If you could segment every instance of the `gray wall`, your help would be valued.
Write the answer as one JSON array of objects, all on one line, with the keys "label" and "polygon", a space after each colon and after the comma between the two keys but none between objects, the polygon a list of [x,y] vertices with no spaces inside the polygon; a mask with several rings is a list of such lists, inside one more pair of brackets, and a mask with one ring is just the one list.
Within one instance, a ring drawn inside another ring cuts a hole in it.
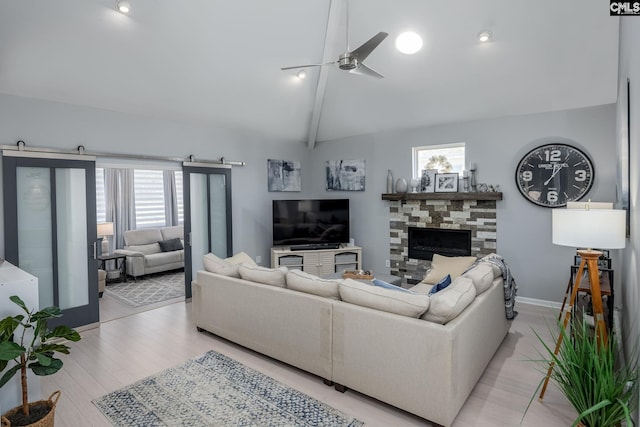
[{"label": "gray wall", "polygon": [[[518,296],[560,302],[565,289],[575,249],[552,245],[551,240],[551,210],[533,205],[521,196],[515,185],[515,169],[518,162],[527,151],[546,142],[561,140],[586,150],[594,163],[596,177],[594,185],[587,197],[595,201],[614,201],[616,164],[615,151],[615,104],[590,108],[452,124],[441,126],[368,135],[320,143],[313,153],[312,177],[324,177],[324,164],[326,160],[349,159],[366,159],[366,192],[343,192],[342,196],[351,198],[352,231],[356,244],[363,247],[364,267],[380,272],[389,270],[383,264],[389,256],[388,202],[381,201],[381,193],[385,192],[387,169],[391,169],[396,177],[412,178],[412,147],[417,146],[460,142],[466,142],[466,160],[477,163],[479,182],[500,185],[504,199],[498,203],[498,253],[504,256],[511,268],[519,286]],[[322,178],[313,181],[313,196],[318,197],[336,196],[325,191]]]},{"label": "gray wall", "polygon": [[[630,109],[631,113],[630,130],[630,194],[631,236],[624,251],[623,263],[620,269],[622,285],[621,289],[623,310],[622,319],[623,332],[626,338],[626,351],[629,353],[639,345],[640,307],[640,218],[638,204],[640,200],[640,139],[640,77],[640,54],[637,43],[640,38],[640,21],[631,17],[621,17],[620,30],[619,84],[625,85],[628,77],[630,81]],[[623,133],[618,129],[617,139],[619,144],[623,144]],[[618,114],[626,113],[626,105],[618,105]]]},{"label": "gray wall", "polygon": [[[263,265],[269,265],[269,250],[271,243],[271,195],[297,195],[301,193],[269,193],[266,189],[267,158],[301,161],[303,177],[302,181],[303,189],[309,181],[309,151],[304,143],[294,144],[267,139],[263,136],[235,130],[221,129],[182,124],[123,114],[102,110],[4,95],[0,95],[0,145],[14,145],[19,140],[23,140],[31,147],[52,147],[71,150],[82,144],[89,151],[141,154],[186,158],[191,154],[200,159],[215,159],[223,156],[230,160],[246,161],[247,166],[232,168],[233,200],[233,234],[235,251],[243,250],[253,257],[260,255],[263,259]],[[4,225],[0,229],[0,254],[4,255]]]}]

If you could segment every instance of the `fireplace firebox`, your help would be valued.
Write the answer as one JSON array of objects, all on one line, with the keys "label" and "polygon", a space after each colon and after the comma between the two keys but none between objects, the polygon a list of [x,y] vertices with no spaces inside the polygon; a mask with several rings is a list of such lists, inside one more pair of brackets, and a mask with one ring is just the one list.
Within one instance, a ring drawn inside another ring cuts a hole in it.
[{"label": "fireplace firebox", "polygon": [[467,256],[471,255],[471,230],[429,228],[417,227],[408,227],[408,254],[409,258],[426,260],[432,260],[434,253],[445,256]]}]

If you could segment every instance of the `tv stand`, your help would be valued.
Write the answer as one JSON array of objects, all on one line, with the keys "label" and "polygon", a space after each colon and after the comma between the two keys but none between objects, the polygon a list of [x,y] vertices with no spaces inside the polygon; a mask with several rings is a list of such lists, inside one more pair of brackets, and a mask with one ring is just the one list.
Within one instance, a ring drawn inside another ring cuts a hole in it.
[{"label": "tv stand", "polygon": [[338,249],[341,247],[341,243],[319,243],[317,244],[306,244],[294,245],[290,246],[290,250],[293,251],[317,250],[324,249]]},{"label": "tv stand", "polygon": [[[342,272],[344,270],[358,270],[362,269],[362,248],[355,246],[348,246],[342,247],[338,244],[336,248],[328,248],[325,246],[319,248],[315,245],[295,245],[291,247],[275,247],[271,249],[271,264],[272,268],[285,267],[292,269],[299,269],[311,274],[318,275],[322,275]],[[316,249],[310,248],[309,246],[315,247]]]}]

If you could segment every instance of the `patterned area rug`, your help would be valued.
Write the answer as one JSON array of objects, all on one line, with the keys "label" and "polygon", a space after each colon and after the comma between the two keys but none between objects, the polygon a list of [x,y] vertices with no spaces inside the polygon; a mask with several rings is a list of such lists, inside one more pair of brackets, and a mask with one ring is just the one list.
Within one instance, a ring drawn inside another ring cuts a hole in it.
[{"label": "patterned area rug", "polygon": [[94,403],[115,426],[340,426],[359,427],[365,423],[348,416],[331,407],[217,352],[209,351],[204,355],[96,399]]},{"label": "patterned area rug", "polygon": [[105,292],[117,299],[133,307],[137,307],[183,296],[185,295],[184,288],[184,272],[181,271],[173,273],[161,274],[143,277],[134,282],[131,278],[127,282],[110,284],[106,286]]}]

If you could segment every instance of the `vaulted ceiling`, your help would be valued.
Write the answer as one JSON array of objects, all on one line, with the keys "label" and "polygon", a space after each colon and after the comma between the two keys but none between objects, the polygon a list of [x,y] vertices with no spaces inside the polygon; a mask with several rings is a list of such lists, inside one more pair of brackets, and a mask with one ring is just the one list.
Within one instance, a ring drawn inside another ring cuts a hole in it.
[{"label": "vaulted ceiling", "polygon": [[[467,120],[577,108],[616,102],[617,87],[618,18],[610,17],[601,0],[463,0],[456,1],[418,0],[349,0],[349,47],[356,47],[381,30],[390,35],[366,60],[367,65],[385,76],[381,80],[340,71],[335,65],[309,68],[306,80],[296,79],[295,70],[281,71],[282,66],[333,61],[346,49],[345,0],[131,0],[132,11],[127,15],[115,11],[115,0],[20,0],[3,2],[0,17],[0,93],[61,102],[201,125],[256,131],[273,138],[310,144],[342,137]],[[394,48],[395,37],[409,28],[422,36],[425,46],[415,55],[404,55]],[[477,33],[488,28],[495,37],[491,43],[479,44]]]}]

